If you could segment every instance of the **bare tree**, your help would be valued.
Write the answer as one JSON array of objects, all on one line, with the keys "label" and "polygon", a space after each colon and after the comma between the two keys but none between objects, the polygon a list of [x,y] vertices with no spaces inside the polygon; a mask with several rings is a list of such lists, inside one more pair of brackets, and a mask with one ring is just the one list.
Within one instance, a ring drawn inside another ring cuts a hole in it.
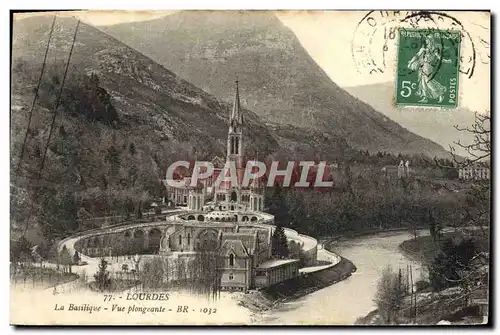
[{"label": "bare tree", "polygon": [[83,270],[78,279],[81,286],[84,287],[87,285],[88,278],[87,274],[85,270]]},{"label": "bare tree", "polygon": [[142,257],[142,255],[137,254],[133,256],[134,266],[134,270],[137,272],[139,272],[139,267]]},{"label": "bare tree", "polygon": [[72,266],[73,260],[71,255],[66,247],[66,245],[64,245],[60,253],[60,261],[62,265],[63,263],[63,271],[66,273],[72,273]]},{"label": "bare tree", "polygon": [[108,262],[103,258],[101,258],[97,272],[94,275],[95,282],[97,287],[101,292],[104,291],[108,290],[111,286],[111,280],[109,271],[107,270]]},{"label": "bare tree", "polygon": [[[478,245],[488,246],[490,237],[490,224],[491,220],[490,211],[491,187],[489,179],[482,178],[478,178],[473,180],[467,195],[467,205],[463,207],[463,212],[460,219],[457,223],[457,227],[462,233],[466,237],[472,238]],[[472,143],[466,144],[459,141],[455,142],[457,146],[465,150],[470,156],[464,160],[457,156],[453,147],[451,149],[454,159],[455,165],[459,168],[464,168],[481,164],[482,168],[490,169],[491,145],[491,118],[489,112],[486,114],[475,114],[475,121],[473,125],[465,128],[456,126],[456,130],[467,132],[474,136]],[[478,289],[488,289],[489,251],[484,248],[477,248],[474,254],[466,264],[457,264],[458,267],[459,279],[447,279],[454,285],[459,285],[466,296]]]},{"label": "bare tree", "polygon": [[404,279],[406,277],[400,269],[399,273],[395,273],[389,265],[383,271],[382,275],[378,283],[376,295],[374,300],[377,305],[380,314],[383,319],[383,322],[388,324],[397,323],[397,317],[403,306],[404,298],[408,292],[408,288]]},{"label": "bare tree", "polygon": [[184,284],[187,277],[187,268],[186,264],[185,259],[181,258],[178,258],[175,263],[176,267],[176,278],[181,286]]},{"label": "bare tree", "polygon": [[205,295],[209,298],[215,299],[219,296],[221,289],[221,275],[222,259],[217,251],[206,250],[196,252],[195,258],[192,261],[190,266],[193,270],[190,279],[191,287],[197,294]]},{"label": "bare tree", "polygon": [[[490,233],[489,228],[491,219],[490,214],[491,185],[489,180],[480,178],[474,180],[468,193],[467,206],[464,206],[464,211],[462,215],[462,219],[458,223],[460,228],[466,228],[463,233],[475,235],[473,237],[489,240]],[[460,168],[481,164],[483,168],[490,169],[491,145],[491,136],[490,123],[491,121],[489,113],[484,115],[475,113],[475,123],[469,127],[461,128],[457,126],[456,129],[470,133],[475,136],[471,144],[464,144],[457,140],[456,145],[467,151],[470,157],[465,160],[461,160],[456,156],[453,147],[452,151],[456,165]]]},{"label": "bare tree", "polygon": [[455,126],[456,129],[460,131],[464,131],[474,135],[474,139],[472,143],[462,143],[460,140],[455,142],[455,145],[465,150],[470,156],[466,161],[460,161],[457,156],[455,148],[450,145],[450,149],[454,158],[455,162],[460,162],[461,166],[473,164],[473,163],[487,160],[490,158],[491,150],[491,118],[489,112],[486,114],[475,113],[475,122],[472,126],[464,127]]},{"label": "bare tree", "polygon": [[165,268],[163,260],[159,256],[155,256],[153,259],[145,262],[142,269],[139,274],[142,285],[143,290],[159,289],[163,287]]}]

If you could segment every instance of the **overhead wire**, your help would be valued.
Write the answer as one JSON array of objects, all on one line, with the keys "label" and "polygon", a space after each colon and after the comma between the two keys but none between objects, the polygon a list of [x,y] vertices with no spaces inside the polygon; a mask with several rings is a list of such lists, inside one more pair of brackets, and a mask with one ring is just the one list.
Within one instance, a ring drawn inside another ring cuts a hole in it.
[{"label": "overhead wire", "polygon": [[[36,179],[37,183],[41,179],[43,170],[45,165],[45,161],[52,136],[55,123],[57,116],[57,110],[59,106],[61,99],[62,94],[67,76],[69,67],[80,23],[78,19],[76,27],[74,32],[73,39],[66,64],[60,88],[57,98],[56,102],[52,111],[53,115],[50,127],[49,133],[39,169]],[[39,187],[35,188],[35,193],[31,202],[30,209],[27,216],[23,233],[24,237],[28,229],[30,220],[33,213],[34,205],[36,197],[37,198]]]},{"label": "overhead wire", "polygon": [[27,140],[31,124],[34,108],[36,104],[39,95],[39,91],[45,70],[46,62],[55,25],[57,14],[57,12],[54,16],[50,30],[47,44],[44,56],[41,70],[37,85],[35,89],[35,93],[30,110],[28,116],[28,121],[23,142],[18,163],[15,174],[16,178],[21,166],[25,150]]}]

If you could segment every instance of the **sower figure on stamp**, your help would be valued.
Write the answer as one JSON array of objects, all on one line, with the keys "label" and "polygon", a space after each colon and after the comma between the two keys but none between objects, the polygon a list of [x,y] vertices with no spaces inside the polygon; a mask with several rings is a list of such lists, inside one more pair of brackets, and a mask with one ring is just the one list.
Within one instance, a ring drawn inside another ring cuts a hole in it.
[{"label": "sower figure on stamp", "polygon": [[417,71],[418,75],[418,91],[415,93],[422,98],[419,102],[426,102],[430,99],[437,99],[440,104],[444,98],[444,94],[447,88],[437,81],[434,77],[437,70],[437,64],[440,60],[441,56],[439,47],[435,42],[431,35],[427,35],[422,46],[414,57],[408,62],[408,68],[413,71]]}]

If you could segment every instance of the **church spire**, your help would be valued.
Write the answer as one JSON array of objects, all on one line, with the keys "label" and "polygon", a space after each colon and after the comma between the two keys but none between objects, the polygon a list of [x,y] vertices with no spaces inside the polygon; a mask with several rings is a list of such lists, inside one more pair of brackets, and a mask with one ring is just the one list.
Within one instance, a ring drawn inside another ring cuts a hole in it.
[{"label": "church spire", "polygon": [[235,81],[236,85],[236,90],[235,97],[233,105],[233,108],[230,120],[231,125],[241,125],[242,123],[242,116],[240,104],[238,80]]},{"label": "church spire", "polygon": [[238,81],[236,79],[236,89],[234,103],[232,112],[230,118],[229,128],[228,132],[227,151],[227,160],[234,161],[236,162],[236,166],[239,167],[243,166],[243,143],[242,124],[243,122],[240,104]]}]

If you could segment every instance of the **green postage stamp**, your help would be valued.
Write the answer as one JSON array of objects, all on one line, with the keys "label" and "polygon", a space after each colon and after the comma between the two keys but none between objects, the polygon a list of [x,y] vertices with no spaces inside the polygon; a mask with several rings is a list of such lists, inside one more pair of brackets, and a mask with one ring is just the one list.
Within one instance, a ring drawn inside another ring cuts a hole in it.
[{"label": "green postage stamp", "polygon": [[399,33],[398,58],[397,67],[396,104],[400,106],[423,106],[453,108],[457,106],[458,96],[461,33],[459,31],[428,29],[412,29],[400,28]]}]

